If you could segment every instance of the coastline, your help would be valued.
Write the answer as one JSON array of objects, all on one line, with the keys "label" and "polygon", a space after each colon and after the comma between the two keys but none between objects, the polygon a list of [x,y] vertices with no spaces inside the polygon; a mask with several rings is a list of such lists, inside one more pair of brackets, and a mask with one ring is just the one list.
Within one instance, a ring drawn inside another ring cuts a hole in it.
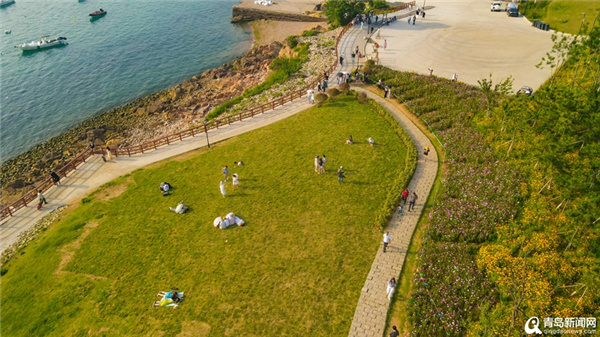
[{"label": "coastline", "polygon": [[270,62],[278,56],[282,41],[290,35],[300,35],[303,31],[324,23],[280,22],[262,20],[258,24],[240,23],[244,29],[253,32],[253,39],[249,50],[245,55],[237,57],[230,62],[191,77],[176,85],[164,90],[156,92],[89,118],[72,128],[4,162],[0,170],[0,179],[3,183],[0,198],[0,204],[5,205],[17,199],[22,195],[32,190],[39,181],[44,179],[50,171],[58,169],[71,160],[92,142],[96,145],[105,146],[125,146],[134,145],[185,129],[194,124],[202,123],[205,116],[221,103],[242,93],[244,89],[261,83],[269,71]]}]

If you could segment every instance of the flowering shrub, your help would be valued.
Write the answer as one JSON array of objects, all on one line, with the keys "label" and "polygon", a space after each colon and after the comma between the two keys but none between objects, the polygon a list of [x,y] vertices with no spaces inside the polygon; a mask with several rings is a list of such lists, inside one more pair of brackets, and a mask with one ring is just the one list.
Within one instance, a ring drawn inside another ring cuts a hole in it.
[{"label": "flowering shrub", "polygon": [[475,257],[478,250],[478,245],[493,238],[498,225],[511,221],[516,216],[521,182],[518,172],[497,159],[496,155],[484,138],[472,125],[471,118],[478,113],[487,109],[484,94],[472,87],[439,78],[409,73],[402,73],[371,65],[368,76],[373,82],[381,79],[392,87],[394,96],[424,121],[443,143],[448,167],[442,190],[429,216],[430,222],[418,263],[418,270],[415,276],[416,285],[409,306],[410,316],[413,323],[413,334],[417,336],[464,335],[468,324],[478,319],[480,308],[484,305],[493,305],[496,301],[496,291],[491,282],[477,266]]}]

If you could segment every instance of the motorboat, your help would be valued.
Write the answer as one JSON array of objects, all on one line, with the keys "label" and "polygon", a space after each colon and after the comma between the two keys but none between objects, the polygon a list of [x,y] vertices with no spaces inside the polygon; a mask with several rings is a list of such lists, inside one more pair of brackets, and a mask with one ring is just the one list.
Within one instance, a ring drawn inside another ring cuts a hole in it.
[{"label": "motorboat", "polygon": [[0,7],[7,6],[11,4],[15,3],[15,0],[0,0]]},{"label": "motorboat", "polygon": [[104,15],[108,13],[105,10],[101,9],[97,11],[89,14],[89,16],[94,17],[99,17]]},{"label": "motorboat", "polygon": [[49,39],[47,35],[41,37],[40,41],[33,41],[15,46],[19,48],[24,51],[28,51],[37,50],[54,47],[56,46],[67,45],[68,43],[66,42],[67,38],[65,37],[60,37]]}]

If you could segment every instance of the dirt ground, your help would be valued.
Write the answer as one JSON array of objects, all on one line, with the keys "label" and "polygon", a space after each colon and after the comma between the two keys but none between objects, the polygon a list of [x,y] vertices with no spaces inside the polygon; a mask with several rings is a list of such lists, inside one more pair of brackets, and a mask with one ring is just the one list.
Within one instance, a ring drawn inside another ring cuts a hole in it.
[{"label": "dirt ground", "polygon": [[328,26],[326,22],[296,22],[282,21],[260,20],[258,21],[254,21],[249,23],[254,30],[255,38],[255,46],[267,45],[275,41],[282,41],[291,35],[299,35],[303,32],[320,26],[327,30]]},{"label": "dirt ground", "polygon": [[261,8],[266,10],[273,11],[288,13],[301,14],[308,11],[313,11],[316,5],[324,1],[325,0],[277,0],[273,1],[273,5],[269,6],[265,6],[259,5],[254,3],[254,0],[243,0],[236,6],[244,8]]}]

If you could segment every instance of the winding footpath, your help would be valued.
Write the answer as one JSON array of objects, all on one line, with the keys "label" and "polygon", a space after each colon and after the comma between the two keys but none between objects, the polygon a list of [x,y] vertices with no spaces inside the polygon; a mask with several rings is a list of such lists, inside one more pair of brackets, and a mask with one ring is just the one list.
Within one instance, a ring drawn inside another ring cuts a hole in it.
[{"label": "winding footpath", "polygon": [[[411,137],[419,153],[419,161],[408,188],[411,193],[415,191],[418,196],[416,211],[411,212],[405,211],[404,215],[395,214],[386,229],[391,233],[392,240],[385,254],[380,248],[375,258],[360,296],[350,330],[349,336],[383,336],[390,304],[386,294],[387,281],[392,277],[399,277],[413,233],[436,176],[438,164],[437,153],[432,150],[426,163],[422,157],[422,149],[427,146],[434,149],[429,140],[410,119],[389,102],[377,95],[363,89],[354,88],[365,93],[391,112]],[[205,134],[200,135],[144,154],[128,157],[118,157],[109,162],[103,162],[100,156],[94,156],[62,180],[60,185],[50,189],[44,196],[50,202],[39,211],[35,207],[38,201],[34,201],[11,217],[0,223],[0,252],[17,240],[19,235],[29,229],[39,220],[62,206],[78,203],[80,199],[104,184],[118,177],[148,165],[206,146],[207,138]],[[213,130],[208,131],[208,139],[212,144],[276,122],[313,106],[303,97],[260,115]],[[364,54],[368,33],[365,25],[364,31],[357,27],[350,28],[340,42],[340,55],[345,54],[344,66],[339,65],[330,78],[330,82],[335,82],[335,72],[350,71],[354,68],[350,55],[357,45]],[[407,9],[390,15],[399,15],[408,14]],[[365,59],[361,59],[360,63],[364,65]]]}]

